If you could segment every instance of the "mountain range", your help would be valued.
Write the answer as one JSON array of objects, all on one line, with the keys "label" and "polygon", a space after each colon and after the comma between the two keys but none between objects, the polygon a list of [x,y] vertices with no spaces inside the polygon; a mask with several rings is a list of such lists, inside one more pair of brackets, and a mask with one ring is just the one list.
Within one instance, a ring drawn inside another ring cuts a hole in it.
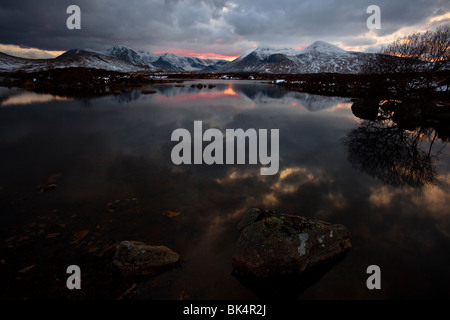
[{"label": "mountain range", "polygon": [[238,58],[223,67],[221,72],[248,72],[271,73],[354,73],[360,72],[362,65],[369,59],[373,58],[374,54],[346,51],[338,47],[322,41],[317,41],[307,47],[299,50],[291,49],[282,49],[276,50],[265,48],[257,48],[246,52]]},{"label": "mountain range", "polygon": [[146,71],[153,72],[157,71],[170,72],[203,72],[236,73],[246,72],[261,73],[359,73],[362,66],[368,59],[372,59],[376,54],[346,51],[334,45],[321,41],[317,41],[303,49],[281,49],[257,48],[249,50],[233,61],[229,61],[217,59],[202,59],[194,57],[187,57],[176,55],[172,53],[155,54],[142,51],[137,51],[125,46],[115,46],[105,51],[99,51],[88,49],[72,49],[53,59],[28,59],[16,57],[0,53],[0,72],[8,72],[21,71],[28,72],[39,71],[57,68],[76,67],[83,67],[127,72]]}]

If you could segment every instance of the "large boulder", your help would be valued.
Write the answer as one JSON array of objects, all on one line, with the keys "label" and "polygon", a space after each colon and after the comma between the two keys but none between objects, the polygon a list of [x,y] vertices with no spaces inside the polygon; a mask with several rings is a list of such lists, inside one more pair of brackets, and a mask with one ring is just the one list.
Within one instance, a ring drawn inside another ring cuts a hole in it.
[{"label": "large boulder", "polygon": [[267,210],[252,208],[247,212],[238,226],[240,233],[232,260],[234,272],[241,276],[250,276],[258,278],[298,274],[327,262],[331,262],[340,257],[351,247],[349,231],[342,225],[316,220],[294,215],[280,214]]},{"label": "large boulder", "polygon": [[112,262],[125,274],[140,275],[157,275],[178,264],[180,258],[178,254],[165,246],[153,246],[137,241],[123,241],[118,245]]}]

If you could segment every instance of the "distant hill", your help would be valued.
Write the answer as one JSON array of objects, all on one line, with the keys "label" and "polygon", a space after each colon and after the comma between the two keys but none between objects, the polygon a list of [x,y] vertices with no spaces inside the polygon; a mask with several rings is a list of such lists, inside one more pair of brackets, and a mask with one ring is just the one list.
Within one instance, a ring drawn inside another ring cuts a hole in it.
[{"label": "distant hill", "polygon": [[72,50],[54,59],[27,59],[11,56],[0,52],[0,72],[13,72],[17,71],[30,72],[41,71],[58,68],[81,67],[88,68],[101,69],[110,71],[133,72],[149,70],[147,71],[152,71],[155,69],[147,66],[138,66],[116,58],[91,51],[79,50],[76,51]]},{"label": "distant hill", "polygon": [[359,73],[364,63],[376,55],[358,52],[351,52],[343,50],[338,47],[322,41],[317,41],[302,50],[288,49],[281,49],[275,50],[267,48],[257,48],[246,52],[238,58],[224,66],[221,70],[223,72],[248,72],[271,73]]},{"label": "distant hill", "polygon": [[359,73],[362,67],[369,59],[373,59],[377,54],[345,51],[338,47],[322,41],[317,41],[302,50],[290,49],[281,49],[259,48],[249,50],[233,61],[229,61],[217,59],[202,59],[194,57],[185,57],[169,53],[157,54],[141,51],[137,51],[125,46],[115,46],[105,51],[98,51],[90,49],[71,49],[54,59],[24,59],[0,53],[0,72],[11,72],[21,70],[27,72],[56,68],[75,67],[82,67],[126,72],[147,71],[182,72],[257,73],[295,74],[322,73],[339,73],[350,74]]},{"label": "distant hill", "polygon": [[174,71],[208,71],[210,72],[217,71],[229,61],[224,60],[208,59],[202,59],[194,57],[185,57],[173,54],[173,53],[154,54],[142,51],[136,51],[129,47],[117,45],[103,52],[96,51],[89,49],[73,49],[66,52],[57,58],[65,57],[82,52],[90,52],[109,56],[136,65],[146,66],[153,70]]}]

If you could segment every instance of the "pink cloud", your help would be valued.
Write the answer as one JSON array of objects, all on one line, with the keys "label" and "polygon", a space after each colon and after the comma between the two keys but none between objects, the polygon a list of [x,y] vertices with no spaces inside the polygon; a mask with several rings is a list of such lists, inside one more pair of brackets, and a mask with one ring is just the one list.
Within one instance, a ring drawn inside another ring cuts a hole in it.
[{"label": "pink cloud", "polygon": [[156,51],[155,54],[161,54],[169,52],[173,53],[177,55],[191,57],[195,57],[205,59],[222,59],[231,61],[235,59],[239,56],[232,56],[213,53],[196,52],[195,50],[185,49],[167,49],[169,50]]}]

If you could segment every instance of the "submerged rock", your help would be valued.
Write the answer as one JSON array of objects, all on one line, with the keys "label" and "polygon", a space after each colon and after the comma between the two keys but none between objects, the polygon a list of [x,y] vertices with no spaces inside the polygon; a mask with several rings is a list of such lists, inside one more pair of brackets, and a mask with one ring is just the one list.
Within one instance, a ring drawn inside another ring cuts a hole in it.
[{"label": "submerged rock", "polygon": [[141,90],[141,93],[144,94],[153,94],[157,93],[157,91],[152,89],[149,89],[145,90]]},{"label": "submerged rock", "polygon": [[107,208],[109,212],[113,213],[127,210],[133,206],[137,204],[138,200],[137,198],[131,198],[129,199],[116,200],[113,202],[111,202],[107,204]]},{"label": "submerged rock", "polygon": [[56,189],[57,187],[57,185],[55,184],[50,184],[46,186],[39,185],[37,188],[37,192],[40,193],[46,192],[52,190]]},{"label": "submerged rock", "polygon": [[113,262],[124,274],[145,275],[157,275],[163,272],[179,263],[179,254],[164,246],[153,246],[137,241],[122,241],[117,248],[114,257]]},{"label": "submerged rock", "polygon": [[316,220],[294,215],[280,214],[267,210],[252,208],[245,215],[239,225],[240,236],[237,242],[232,260],[233,269],[239,276],[252,276],[258,278],[263,278],[293,274],[298,274],[327,262],[331,262],[340,257],[351,247],[349,231],[342,225]]}]

